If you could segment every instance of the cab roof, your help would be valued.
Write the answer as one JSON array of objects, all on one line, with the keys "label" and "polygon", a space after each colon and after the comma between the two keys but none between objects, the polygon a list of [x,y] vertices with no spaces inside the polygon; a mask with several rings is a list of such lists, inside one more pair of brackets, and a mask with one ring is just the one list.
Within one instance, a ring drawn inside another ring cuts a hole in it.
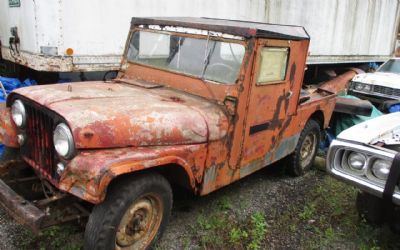
[{"label": "cab roof", "polygon": [[233,35],[242,36],[247,38],[254,37],[281,39],[290,40],[309,40],[310,38],[308,34],[304,28],[300,26],[288,25],[273,24],[257,22],[233,20],[198,17],[133,17],[131,23],[133,26],[142,25],[151,25],[168,26],[192,28],[219,32]]}]

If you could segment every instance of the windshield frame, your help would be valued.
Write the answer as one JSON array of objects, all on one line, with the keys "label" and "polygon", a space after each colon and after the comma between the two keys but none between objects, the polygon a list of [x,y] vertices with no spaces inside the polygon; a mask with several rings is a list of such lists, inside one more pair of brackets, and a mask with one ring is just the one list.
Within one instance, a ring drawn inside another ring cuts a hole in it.
[{"label": "windshield frame", "polygon": [[392,58],[386,61],[381,65],[379,67],[376,71],[377,72],[383,73],[387,73],[400,74],[400,72],[385,71],[381,71],[381,70],[385,65],[391,61],[395,61],[395,62],[400,64],[400,58]]},{"label": "windshield frame", "polygon": [[[122,66],[128,67],[130,63],[131,64],[147,67],[152,69],[159,70],[173,74],[177,74],[188,77],[201,80],[207,83],[218,85],[232,86],[236,86],[242,82],[243,67],[247,64],[245,62],[248,57],[248,41],[244,37],[241,39],[228,38],[220,36],[210,35],[196,34],[183,32],[179,32],[167,30],[160,30],[156,29],[135,27],[136,28],[131,29],[126,43],[124,53]],[[235,81],[230,83],[222,82],[215,81],[198,76],[189,74],[182,72],[170,70],[152,65],[151,65],[129,60],[128,55],[129,47],[133,34],[138,31],[152,32],[154,33],[172,35],[191,38],[214,41],[238,44],[242,45],[244,48],[244,54],[239,68],[237,77]],[[206,32],[212,32],[211,30]]]}]

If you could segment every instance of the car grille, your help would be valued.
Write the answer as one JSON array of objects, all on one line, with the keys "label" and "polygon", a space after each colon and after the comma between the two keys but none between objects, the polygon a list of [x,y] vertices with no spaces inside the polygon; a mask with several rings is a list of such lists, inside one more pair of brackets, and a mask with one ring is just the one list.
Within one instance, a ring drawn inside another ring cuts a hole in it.
[{"label": "car grille", "polygon": [[44,112],[41,108],[36,105],[24,102],[26,113],[26,141],[21,149],[21,153],[28,162],[31,165],[41,173],[45,177],[52,179],[55,177],[54,169],[56,161],[55,156],[56,156],[52,138],[54,126],[54,121],[52,117]]},{"label": "car grille", "polygon": [[388,87],[373,85],[373,92],[389,96],[395,96],[400,97],[400,89],[396,89]]}]

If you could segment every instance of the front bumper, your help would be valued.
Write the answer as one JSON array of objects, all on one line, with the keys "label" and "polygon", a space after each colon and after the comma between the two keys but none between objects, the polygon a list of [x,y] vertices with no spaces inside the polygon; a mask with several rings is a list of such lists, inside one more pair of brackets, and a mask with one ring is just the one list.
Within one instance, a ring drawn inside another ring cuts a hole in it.
[{"label": "front bumper", "polygon": [[348,94],[353,95],[363,100],[368,100],[380,109],[385,110],[391,106],[400,102],[400,97],[391,96],[379,95],[375,93],[369,93],[369,94],[352,90],[348,90]]},{"label": "front bumper", "polygon": [[15,192],[5,183],[0,179],[0,205],[16,220],[20,223],[25,225],[32,229],[35,233],[36,232],[40,231],[43,220],[46,218],[46,214],[30,202],[26,200]]},{"label": "front bumper", "polygon": [[6,212],[18,222],[30,228],[34,233],[38,233],[42,230],[51,226],[87,217],[89,214],[86,204],[66,193],[58,191],[56,187],[52,186],[49,182],[44,180],[35,174],[32,168],[22,161],[14,160],[0,162],[0,207],[3,207]]},{"label": "front bumper", "polygon": [[[350,142],[344,141],[334,140],[331,145],[328,153],[326,162],[327,166],[327,170],[330,174],[336,178],[345,182],[362,190],[363,191],[380,198],[383,198],[383,194],[385,189],[385,183],[381,183],[375,182],[364,175],[364,176],[353,174],[349,171],[344,169],[340,166],[334,164],[338,164],[335,160],[335,155],[339,149],[343,149],[360,152],[370,155],[377,156],[394,157],[394,152],[384,151],[374,148]],[[398,186],[394,191],[391,197],[391,201],[396,205],[400,205],[400,191]]]},{"label": "front bumper", "polygon": [[[384,188],[374,185],[369,182],[360,179],[347,174],[339,171],[335,169],[331,169],[330,174],[339,179],[345,182],[358,188],[363,191],[380,198],[384,198],[383,197]],[[395,204],[400,206],[400,193],[394,193],[392,197],[392,202]]]}]

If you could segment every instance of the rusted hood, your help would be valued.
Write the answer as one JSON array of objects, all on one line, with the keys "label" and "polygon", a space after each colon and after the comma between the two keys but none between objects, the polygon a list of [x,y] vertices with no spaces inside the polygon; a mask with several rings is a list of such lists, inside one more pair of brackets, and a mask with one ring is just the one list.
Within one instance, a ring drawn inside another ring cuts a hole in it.
[{"label": "rusted hood", "polygon": [[109,148],[130,146],[171,145],[202,143],[223,138],[227,134],[228,120],[225,114],[219,106],[205,99],[172,89],[164,87],[149,89],[142,87],[118,83],[86,82],[84,83],[62,84],[34,86],[19,89],[14,92],[24,96],[54,111],[66,119],[74,135],[76,148]]}]

